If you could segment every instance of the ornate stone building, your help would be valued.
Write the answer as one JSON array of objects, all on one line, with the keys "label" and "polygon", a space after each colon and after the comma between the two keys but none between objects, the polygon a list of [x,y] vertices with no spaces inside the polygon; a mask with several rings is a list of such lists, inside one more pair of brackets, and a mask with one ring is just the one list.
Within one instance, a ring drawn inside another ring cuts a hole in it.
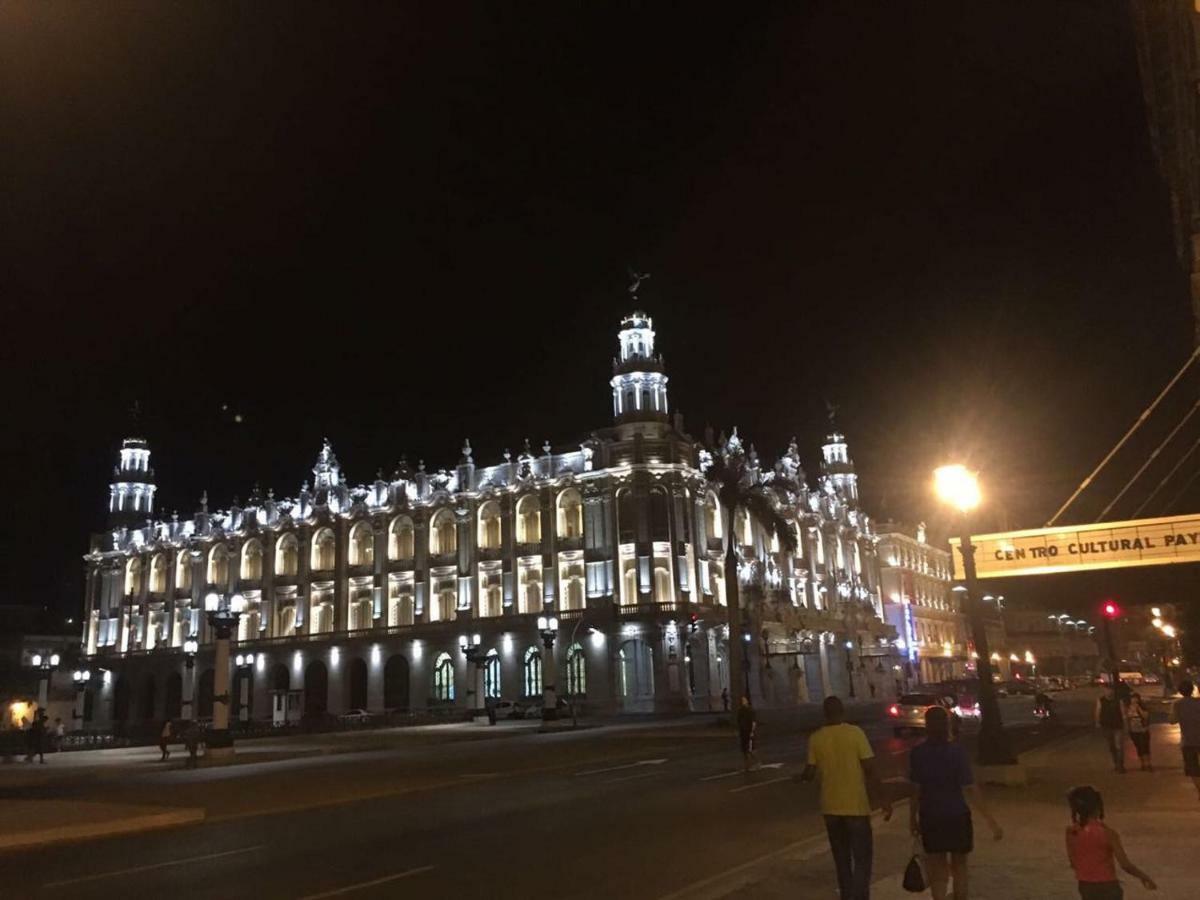
[{"label": "ornate stone building", "polygon": [[[352,487],[328,441],[320,449],[309,481],[287,500],[254,491],[245,503],[211,511],[205,497],[189,520],[154,518],[154,476],[145,439],[126,439],[111,484],[108,529],[94,536],[87,556],[84,645],[90,667],[105,674],[91,682],[97,720],[128,721],[211,714],[213,641],[203,610],[209,594],[224,595],[241,613],[234,650],[244,658],[232,682],[235,716],[265,719],[360,709],[372,711],[466,710],[475,706],[464,644],[486,647],[482,687],[488,698],[534,698],[548,679],[591,711],[718,709],[729,678],[725,663],[729,636],[722,563],[725,540],[733,540],[739,557],[751,681],[758,703],[784,704],[889,685],[894,632],[882,623],[876,541],[871,521],[859,508],[856,475],[842,435],[829,435],[814,489],[806,484],[794,441],[774,467],[761,468],[754,447],[744,448],[737,434],[705,447],[669,416],[666,373],[650,318],[639,312],[623,320],[611,382],[614,422],[570,447],[526,446],[490,465],[477,464],[467,441],[454,468],[431,471],[402,462],[390,476]],[[754,478],[769,487],[800,536],[795,553],[783,553],[753,520],[721,510],[704,474],[713,453],[747,453]],[[557,638],[547,651],[536,621],[556,617]]]}]

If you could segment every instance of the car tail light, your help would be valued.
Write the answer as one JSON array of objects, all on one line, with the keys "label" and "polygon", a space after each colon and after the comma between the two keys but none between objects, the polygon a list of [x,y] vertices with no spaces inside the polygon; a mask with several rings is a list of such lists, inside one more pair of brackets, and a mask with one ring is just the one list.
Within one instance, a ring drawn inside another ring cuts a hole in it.
[{"label": "car tail light", "polygon": [[891,705],[889,708],[889,714],[892,716],[899,716],[899,709],[897,705]]}]

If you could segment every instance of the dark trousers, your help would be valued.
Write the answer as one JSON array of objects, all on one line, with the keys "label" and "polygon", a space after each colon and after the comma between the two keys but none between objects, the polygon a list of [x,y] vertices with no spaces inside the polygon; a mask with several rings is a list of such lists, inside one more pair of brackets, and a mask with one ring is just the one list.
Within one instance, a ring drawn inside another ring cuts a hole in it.
[{"label": "dark trousers", "polygon": [[1112,758],[1114,766],[1117,770],[1124,770],[1124,729],[1103,727],[1101,728],[1109,752]]},{"label": "dark trousers", "polygon": [[1078,886],[1081,900],[1123,900],[1123,889],[1118,881],[1110,882],[1078,882]]},{"label": "dark trousers", "polygon": [[873,835],[869,816],[846,816],[824,815],[826,827],[836,871],[841,900],[869,900],[873,852]]}]

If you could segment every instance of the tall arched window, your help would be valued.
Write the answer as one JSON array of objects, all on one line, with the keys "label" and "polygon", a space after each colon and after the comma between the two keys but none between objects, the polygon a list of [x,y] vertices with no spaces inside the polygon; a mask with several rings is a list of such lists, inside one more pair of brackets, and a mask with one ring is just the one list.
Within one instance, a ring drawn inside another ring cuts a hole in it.
[{"label": "tall arched window", "polygon": [[477,542],[480,549],[499,549],[501,545],[501,516],[499,504],[495,500],[486,502],[479,507]]},{"label": "tall arched window", "polygon": [[280,576],[296,576],[298,569],[298,542],[295,534],[290,532],[279,536],[275,546],[275,575]]},{"label": "tall arched window", "polygon": [[192,556],[190,551],[186,550],[181,550],[177,552],[176,561],[176,577],[175,582],[176,590],[190,590],[192,582]]},{"label": "tall arched window", "polygon": [[430,552],[434,555],[440,555],[453,553],[457,550],[456,539],[456,527],[453,511],[443,508],[434,515],[430,524]]},{"label": "tall arched window", "polygon": [[498,584],[492,584],[485,588],[483,597],[484,601],[484,605],[480,615],[487,617],[493,617],[503,615],[503,598],[502,587]]},{"label": "tall arched window", "polygon": [[524,658],[524,697],[534,697],[542,694],[542,663],[540,650],[531,647],[526,652]]},{"label": "tall arched window", "polygon": [[135,556],[130,559],[126,566],[125,579],[125,595],[133,595],[139,592],[140,586],[142,567],[140,558]]},{"label": "tall arched window", "polygon": [[738,541],[744,546],[750,547],[754,544],[752,523],[750,518],[744,510],[740,508],[735,511],[734,528],[734,533]]},{"label": "tall arched window", "polygon": [[621,545],[636,542],[636,508],[632,491],[626,487],[619,491],[617,496],[618,516],[618,536]]},{"label": "tall arched window", "polygon": [[714,561],[710,563],[709,573],[712,586],[712,591],[715,602],[721,605],[727,605],[723,564],[719,561]]},{"label": "tall arched window", "polygon": [[568,488],[560,493],[557,502],[557,521],[558,537],[563,538],[574,538],[581,537],[583,533],[583,507],[581,495],[576,488]]},{"label": "tall arched window", "polygon": [[333,531],[329,528],[321,528],[312,537],[310,568],[314,571],[330,571],[335,568],[336,552],[336,541]]},{"label": "tall arched window", "polygon": [[354,525],[350,532],[349,551],[349,564],[355,566],[366,566],[373,564],[374,544],[374,534],[369,522],[361,521]]},{"label": "tall arched window", "polygon": [[229,579],[229,568],[228,553],[224,544],[217,544],[209,553],[207,582],[214,585],[222,586],[227,584]]},{"label": "tall arched window", "polygon": [[414,528],[412,520],[406,516],[396,516],[391,522],[389,528],[389,560],[413,559],[415,549]]},{"label": "tall arched window", "polygon": [[705,521],[705,532],[709,538],[722,538],[723,534],[720,507],[716,494],[710,491],[706,496],[704,509]]},{"label": "tall arched window", "polygon": [[533,494],[527,494],[519,500],[516,508],[517,516],[517,540],[521,543],[536,543],[541,541],[541,512],[538,498]]},{"label": "tall arched window", "polygon": [[491,649],[486,656],[484,672],[484,698],[497,699],[501,698],[501,682],[500,659],[496,649]]},{"label": "tall arched window", "polygon": [[669,603],[674,601],[670,571],[665,566],[657,566],[654,570],[655,601],[659,603]]},{"label": "tall arched window", "polygon": [[263,550],[261,542],[255,538],[244,542],[241,553],[240,578],[246,580],[260,580],[262,576],[262,562]]},{"label": "tall arched window", "polygon": [[431,599],[428,620],[432,622],[453,620],[457,603],[457,591],[455,578],[450,578],[442,578],[434,583]]},{"label": "tall arched window", "polygon": [[525,614],[541,612],[544,600],[542,581],[542,570],[540,565],[522,565],[519,570],[520,586],[520,612]]},{"label": "tall arched window", "polygon": [[162,593],[166,591],[167,587],[167,561],[165,556],[161,553],[154,556],[151,563],[150,580],[149,590],[153,593]]},{"label": "tall arched window", "polygon": [[455,687],[454,668],[450,656],[446,653],[442,653],[437,658],[434,668],[434,700],[443,703],[453,702],[455,695]]},{"label": "tall arched window", "polygon": [[586,658],[583,648],[578,642],[569,647],[567,658],[567,691],[569,697],[581,698],[586,696],[587,686],[587,671]]},{"label": "tall arched window", "polygon": [[667,493],[658,487],[650,491],[650,509],[651,541],[670,541],[670,534]]},{"label": "tall arched window", "polygon": [[815,553],[816,562],[820,565],[825,565],[824,537],[820,528],[814,528],[811,532]]}]

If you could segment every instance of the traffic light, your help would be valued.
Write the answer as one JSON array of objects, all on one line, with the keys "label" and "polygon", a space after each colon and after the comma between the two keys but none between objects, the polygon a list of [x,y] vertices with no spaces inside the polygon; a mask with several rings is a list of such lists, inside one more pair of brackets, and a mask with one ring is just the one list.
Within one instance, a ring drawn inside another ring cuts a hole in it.
[{"label": "traffic light", "polygon": [[1120,609],[1115,602],[1110,600],[1104,602],[1102,606],[1102,612],[1105,618],[1109,620],[1113,620],[1119,617],[1120,613]]},{"label": "traffic light", "polygon": [[699,622],[699,616],[695,613],[691,613],[689,617],[689,633],[693,634],[698,630]]}]

